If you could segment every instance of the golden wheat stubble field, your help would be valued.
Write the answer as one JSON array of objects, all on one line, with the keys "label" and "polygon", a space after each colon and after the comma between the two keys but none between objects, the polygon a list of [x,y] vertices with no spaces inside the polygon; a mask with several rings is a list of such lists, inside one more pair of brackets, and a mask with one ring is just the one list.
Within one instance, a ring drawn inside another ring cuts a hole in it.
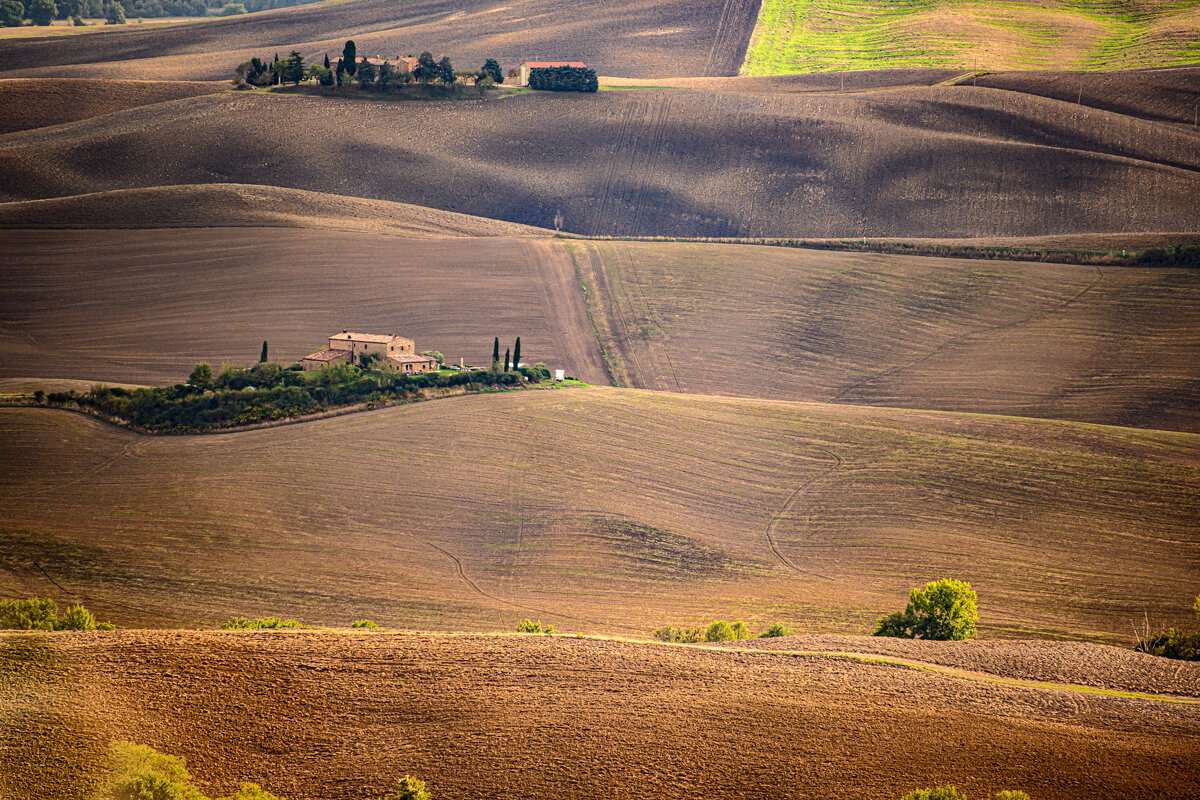
[{"label": "golden wheat stubble field", "polygon": [[498,58],[506,69],[531,60],[582,60],[603,74],[642,77],[685,75],[737,75],[756,19],[758,3],[733,0],[581,0],[568,6],[553,0],[414,0],[400,4],[378,0],[351,0],[281,9],[263,13],[146,30],[129,29],[90,36],[0,41],[0,72],[14,76],[99,77],[181,80],[222,80],[230,77],[233,66],[253,56],[269,58],[277,51],[299,50],[308,62],[339,54],[346,39],[355,39],[360,54],[407,55],[426,51],[449,56],[460,69],[478,67],[488,57]]},{"label": "golden wheat stubble field", "polygon": [[509,346],[520,335],[524,356],[592,383],[607,384],[607,373],[566,248],[546,238],[416,238],[349,231],[279,228],[187,228],[151,230],[5,231],[8,283],[0,298],[7,327],[0,337],[3,377],[55,377],[142,383],[179,382],[197,362],[244,365],[256,361],[263,339],[268,341],[272,358],[288,364],[326,346],[328,336],[344,329],[393,332],[415,339],[420,350],[440,350],[450,362],[487,365],[495,335]]},{"label": "golden wheat stubble field", "polygon": [[866,633],[881,613],[901,606],[910,587],[945,574],[971,581],[979,592],[986,637],[1056,634],[1123,640],[1134,618],[1177,622],[1188,615],[1200,558],[1200,456],[1195,435],[948,414],[685,396],[613,389],[536,390],[436,401],[279,428],[201,437],[142,437],[81,416],[45,410],[5,410],[1,416],[7,449],[0,494],[4,561],[0,587],[5,595],[44,595],[80,602],[122,625],[162,627],[218,624],[233,615],[285,614],[312,623],[344,624],[362,618],[413,629],[507,630],[521,617],[539,618],[568,631],[605,631],[644,635],[659,625],[742,618],[757,631],[777,621],[805,630]]},{"label": "golden wheat stubble field", "polygon": [[566,230],[586,234],[629,235],[856,237],[999,237],[1061,234],[1195,231],[1200,224],[1200,135],[1181,125],[1150,121],[1020,93],[969,87],[917,87],[842,94],[746,94],[689,90],[628,90],[569,97],[554,92],[490,101],[419,103],[229,93],[163,103],[78,122],[53,132],[21,131],[0,139],[0,184],[4,200],[26,200],[136,187],[219,182],[263,184],[408,203],[550,228],[559,211]]},{"label": "golden wheat stubble field", "polygon": [[[833,787],[849,797],[891,798],[923,786],[950,781],[975,794],[1018,786],[1041,798],[1159,798],[1164,784],[1183,797],[1200,790],[1193,762],[1200,749],[1200,707],[1069,691],[1024,688],[855,661],[557,637],[404,635],[337,632],[216,633],[126,631],[101,636],[8,634],[0,639],[0,713],[16,735],[0,754],[0,787],[15,800],[80,797],[88,789],[87,770],[55,769],[53,755],[68,753],[76,764],[94,763],[110,738],[130,738],[185,757],[202,786],[219,795],[248,779],[293,799],[353,800],[385,792],[404,773],[424,776],[439,797],[573,798],[828,797]],[[916,744],[937,730],[937,747]],[[62,703],[65,686],[71,686],[71,704]]]},{"label": "golden wheat stubble field", "polygon": [[1075,266],[842,253],[742,245],[593,242],[570,243],[614,377],[620,385],[689,393],[711,393],[1048,417],[1152,428],[1200,431],[1200,345],[1193,333],[1200,321],[1200,275],[1194,270]]}]

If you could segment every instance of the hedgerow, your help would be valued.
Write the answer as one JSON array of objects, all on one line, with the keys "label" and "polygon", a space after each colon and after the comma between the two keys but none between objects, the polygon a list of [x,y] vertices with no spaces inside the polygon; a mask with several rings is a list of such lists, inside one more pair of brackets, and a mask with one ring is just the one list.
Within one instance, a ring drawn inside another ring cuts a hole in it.
[{"label": "hedgerow", "polygon": [[551,634],[555,633],[555,628],[551,625],[542,626],[540,620],[535,622],[529,619],[523,619],[517,625],[516,629],[518,633],[547,634]]},{"label": "hedgerow", "polygon": [[49,406],[73,405],[152,433],[192,433],[243,426],[323,412],[338,407],[364,403],[369,406],[422,397],[425,390],[462,388],[485,391],[488,387],[502,388],[544,380],[540,371],[527,368],[508,371],[471,371],[406,375],[387,371],[365,370],[348,364],[310,372],[282,368],[278,364],[264,363],[249,369],[230,367],[214,377],[210,366],[199,363],[186,382],[164,387],[130,389],[98,386],[86,393],[54,392],[45,396]]},{"label": "hedgerow", "polygon": [[710,624],[707,628],[695,627],[686,628],[671,626],[665,626],[657,629],[653,632],[653,636],[661,641],[677,643],[687,643],[716,642],[746,640],[752,637],[746,625],[740,621],[732,623],[722,620],[718,620]]},{"label": "hedgerow", "polygon": [[529,70],[529,88],[537,90],[557,91],[598,92],[598,80],[594,70],[584,67],[565,67],[534,68]]},{"label": "hedgerow", "polygon": [[285,620],[273,617],[260,618],[252,620],[240,616],[232,618],[221,626],[221,630],[246,630],[269,629],[291,629],[303,627],[300,623],[293,619]]}]

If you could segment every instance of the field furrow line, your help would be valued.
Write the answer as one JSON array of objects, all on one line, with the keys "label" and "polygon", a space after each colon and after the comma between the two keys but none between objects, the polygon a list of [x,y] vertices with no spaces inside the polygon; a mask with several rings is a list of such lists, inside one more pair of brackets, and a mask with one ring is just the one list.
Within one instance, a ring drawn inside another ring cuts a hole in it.
[{"label": "field furrow line", "polygon": [[614,184],[619,168],[619,163],[626,148],[626,140],[634,118],[637,113],[638,101],[632,101],[622,116],[622,120],[615,143],[611,152],[601,188],[601,199],[592,225],[591,236],[600,235],[609,214],[609,208],[613,201]]},{"label": "field furrow line", "polygon": [[845,398],[847,394],[867,386],[880,379],[898,374],[919,367],[952,346],[977,336],[1011,329],[1040,320],[1063,311],[1078,301],[1098,286],[1106,277],[1099,267],[1093,267],[1098,277],[1071,297],[1041,312],[1018,319],[996,325],[974,329],[952,337],[918,359],[909,363],[889,368],[844,388],[832,397],[830,402],[836,402]]},{"label": "field furrow line", "polygon": [[843,459],[836,453],[826,448],[816,448],[834,460],[834,464],[828,469],[800,484],[791,494],[780,509],[773,515],[766,528],[766,536],[769,547],[780,562],[785,566],[796,572],[803,574],[813,574],[812,570],[807,570],[797,566],[794,562],[782,553],[774,536],[774,530],[777,525],[791,510],[803,494],[815,483],[833,474],[843,466]]}]

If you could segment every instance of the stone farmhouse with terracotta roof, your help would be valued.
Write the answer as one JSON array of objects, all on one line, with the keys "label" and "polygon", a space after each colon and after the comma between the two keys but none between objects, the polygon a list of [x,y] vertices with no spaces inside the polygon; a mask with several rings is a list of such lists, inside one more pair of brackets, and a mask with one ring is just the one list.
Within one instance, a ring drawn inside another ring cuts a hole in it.
[{"label": "stone farmhouse with terracotta roof", "polygon": [[327,349],[310,354],[300,361],[305,372],[341,364],[356,364],[363,355],[376,355],[382,367],[408,374],[425,373],[439,369],[436,358],[416,354],[414,340],[392,334],[357,333],[344,330],[329,337]]}]

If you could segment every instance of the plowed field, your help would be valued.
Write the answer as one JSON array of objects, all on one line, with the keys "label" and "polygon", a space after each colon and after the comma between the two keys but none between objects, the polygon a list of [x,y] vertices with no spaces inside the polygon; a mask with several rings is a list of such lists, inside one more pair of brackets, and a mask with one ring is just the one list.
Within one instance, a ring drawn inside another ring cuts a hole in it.
[{"label": "plowed field", "polygon": [[864,255],[736,245],[578,242],[571,245],[589,294],[592,314],[619,384],[678,392],[713,393],[1064,418],[1134,426],[1200,431],[1200,345],[1193,333],[1200,321],[1200,275],[1197,271],[1082,267]]},{"label": "plowed field", "polygon": [[347,38],[355,39],[360,54],[432,53],[449,55],[456,64],[477,68],[488,56],[500,59],[506,70],[528,60],[582,60],[603,74],[637,77],[738,74],[755,21],[759,2],[734,0],[587,0],[566,4],[550,0],[410,0],[401,4],[385,0],[353,0],[318,4],[150,30],[129,29],[82,37],[0,40],[0,71],[24,76],[41,75],[186,80],[223,80],[231,77],[234,66],[254,54],[264,58],[296,48],[310,61],[327,53],[336,56]]},{"label": "plowed field", "polygon": [[[1037,798],[1092,800],[1097,797],[1157,798],[1166,784],[1181,798],[1200,791],[1194,761],[1200,750],[1200,707],[1085,693],[1014,687],[874,664],[660,645],[537,637],[441,637],[328,632],[255,634],[121,632],[109,635],[4,636],[0,643],[0,718],[14,735],[0,754],[0,789],[15,800],[80,797],[87,787],[86,770],[61,769],[54,756],[67,753],[74,764],[89,765],[113,738],[132,739],[185,757],[201,784],[215,795],[230,793],[241,780],[254,780],[291,800],[352,800],[385,792],[404,773],[425,777],[439,798],[703,798],[828,798],[833,791],[854,797],[896,798],[915,788],[951,781],[976,796],[1018,786]],[[912,746],[936,730],[937,747]]]},{"label": "plowed field", "polygon": [[121,624],[157,626],[215,624],[235,614],[286,614],[314,623],[345,624],[359,617],[413,629],[509,629],[521,616],[541,617],[565,630],[647,632],[658,626],[743,617],[757,631],[778,620],[802,631],[869,632],[876,617],[903,604],[909,587],[946,574],[971,581],[979,591],[985,636],[1043,633],[1125,638],[1135,618],[1177,623],[1189,615],[1200,563],[1200,441],[1193,435],[956,415],[591,389],[528,392],[444,400],[279,428],[221,436],[144,438],[63,411],[5,410],[0,415],[7,454],[0,477],[1,596],[46,594],[85,604]]},{"label": "plowed field", "polygon": [[567,231],[619,235],[862,237],[984,237],[1092,233],[1193,231],[1200,227],[1200,135],[1178,125],[1153,122],[1025,94],[970,87],[925,87],[842,94],[747,95],[696,91],[629,90],[586,96],[520,96],[492,102],[409,103],[228,93],[158,104],[73,124],[51,136],[29,130],[0,138],[0,193],[9,200],[35,199],[125,188],[215,182],[263,184],[408,203],[550,228],[560,211]]}]

